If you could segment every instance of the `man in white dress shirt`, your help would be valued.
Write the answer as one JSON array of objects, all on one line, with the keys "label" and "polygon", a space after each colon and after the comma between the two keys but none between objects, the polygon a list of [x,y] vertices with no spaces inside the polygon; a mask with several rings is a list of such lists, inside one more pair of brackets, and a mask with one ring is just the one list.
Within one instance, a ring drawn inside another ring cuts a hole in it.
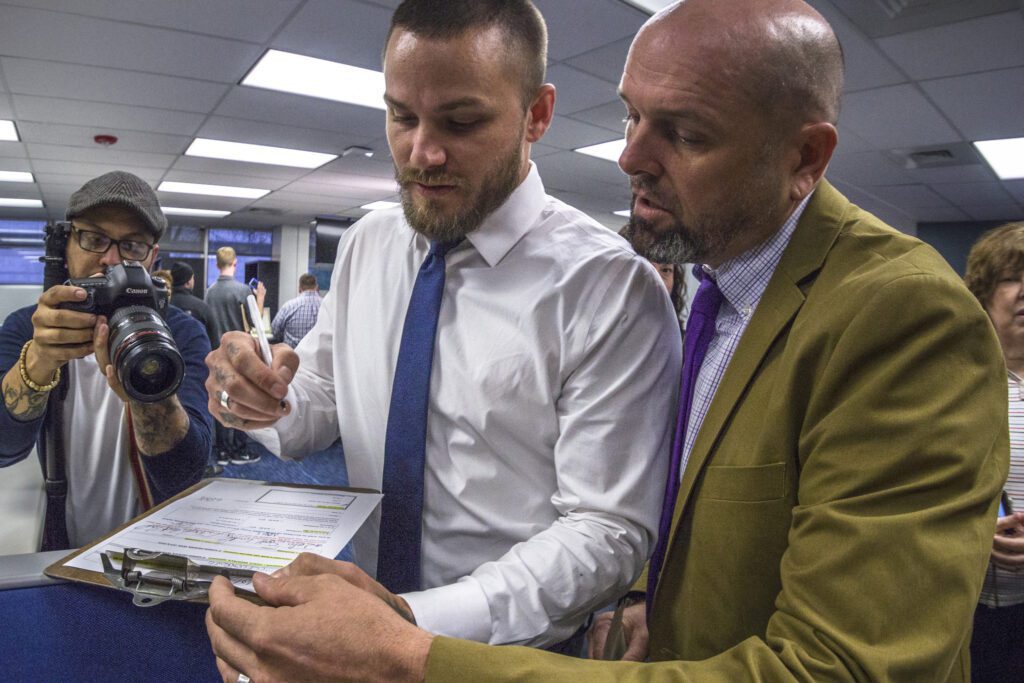
[{"label": "man in white dress shirt", "polygon": [[[250,336],[230,334],[209,358],[211,413],[228,426],[247,429],[283,457],[301,457],[342,437],[352,486],[381,487],[391,390],[409,297],[431,241],[464,240],[446,256],[446,276],[435,342],[428,404],[422,526],[422,591],[393,595],[352,565],[305,556],[283,572],[339,574],[370,591],[428,631],[488,642],[549,646],[572,636],[592,611],[628,590],[652,550],[663,491],[681,364],[679,328],[656,271],[613,232],[546,193],[529,151],[551,124],[555,87],[544,83],[547,36],[542,17],[528,0],[407,0],[395,11],[384,57],[388,137],[404,206],[369,214],[348,230],[339,247],[332,282],[316,325],[293,352],[276,345],[272,370],[260,365]],[[375,571],[380,516],[374,516],[355,538],[356,562],[372,575]],[[234,671],[222,660],[224,676]]]}]

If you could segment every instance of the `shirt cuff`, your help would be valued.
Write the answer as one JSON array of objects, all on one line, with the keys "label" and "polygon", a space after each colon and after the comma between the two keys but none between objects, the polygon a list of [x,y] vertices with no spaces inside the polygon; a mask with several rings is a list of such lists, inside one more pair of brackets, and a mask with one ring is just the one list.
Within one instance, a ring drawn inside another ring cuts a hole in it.
[{"label": "shirt cuff", "polygon": [[470,577],[466,577],[455,583],[423,591],[402,594],[414,614],[418,626],[434,634],[486,643],[490,641],[492,633],[490,609],[485,594],[477,581]]}]

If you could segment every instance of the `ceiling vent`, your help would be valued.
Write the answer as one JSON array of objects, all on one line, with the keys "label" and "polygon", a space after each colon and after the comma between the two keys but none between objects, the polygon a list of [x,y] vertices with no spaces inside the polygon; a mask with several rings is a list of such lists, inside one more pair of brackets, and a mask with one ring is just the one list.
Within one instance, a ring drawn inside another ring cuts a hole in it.
[{"label": "ceiling vent", "polygon": [[898,149],[892,150],[887,153],[897,164],[907,169],[918,169],[968,165],[982,163],[973,147],[970,143],[955,143],[948,145]]},{"label": "ceiling vent", "polygon": [[245,210],[246,214],[258,216],[279,216],[284,214],[284,211],[277,209],[256,207],[252,207]]}]

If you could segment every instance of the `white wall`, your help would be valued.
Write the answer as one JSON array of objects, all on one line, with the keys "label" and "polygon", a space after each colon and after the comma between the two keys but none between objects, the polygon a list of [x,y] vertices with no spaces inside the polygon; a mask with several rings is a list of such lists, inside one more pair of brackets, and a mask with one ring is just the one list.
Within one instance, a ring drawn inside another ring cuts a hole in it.
[{"label": "white wall", "polygon": [[0,285],[0,324],[12,312],[20,308],[36,303],[42,292],[42,285]]},{"label": "white wall", "polygon": [[279,306],[298,295],[298,278],[309,270],[309,245],[311,226],[307,224],[296,226],[283,225],[278,229],[275,242],[275,250],[280,249],[276,256],[280,263]]}]

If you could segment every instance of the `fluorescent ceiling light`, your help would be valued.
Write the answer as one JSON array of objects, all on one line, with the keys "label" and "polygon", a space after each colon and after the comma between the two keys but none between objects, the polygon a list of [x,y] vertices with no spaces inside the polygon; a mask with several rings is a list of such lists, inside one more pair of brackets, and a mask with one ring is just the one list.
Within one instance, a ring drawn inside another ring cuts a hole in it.
[{"label": "fluorescent ceiling light", "polygon": [[0,120],[0,141],[19,141],[18,133],[13,121],[7,120]]},{"label": "fluorescent ceiling light", "polygon": [[163,181],[158,188],[158,191],[238,198],[257,199],[269,194],[270,190],[229,186]]},{"label": "fluorescent ceiling light", "polygon": [[1004,180],[1024,178],[1024,137],[1014,138],[974,142],[974,145],[983,156],[1000,179]]},{"label": "fluorescent ceiling light", "polygon": [[677,0],[625,0],[630,4],[640,9],[653,14],[662,9],[674,3]]},{"label": "fluorescent ceiling light", "polygon": [[313,169],[317,168],[337,158],[337,155],[261,145],[200,138],[196,138],[185,152],[185,155],[203,157]]},{"label": "fluorescent ceiling light", "polygon": [[617,162],[626,144],[624,139],[618,139],[602,143],[588,146],[575,149],[574,151],[583,154],[615,162]]},{"label": "fluorescent ceiling light", "polygon": [[376,201],[361,206],[360,208],[368,210],[380,210],[398,207],[400,204],[396,202],[384,201]]},{"label": "fluorescent ceiling light", "polygon": [[219,210],[193,209],[188,208],[170,207],[161,207],[164,214],[169,215],[179,215],[220,218],[229,215],[231,211]]},{"label": "fluorescent ceiling light", "polygon": [[0,207],[31,208],[42,208],[44,203],[40,200],[32,199],[0,198]]},{"label": "fluorescent ceiling light", "polygon": [[627,209],[628,210],[622,210],[613,212],[613,215],[628,218],[631,216],[631,211]]},{"label": "fluorescent ceiling light", "polygon": [[384,110],[386,106],[383,99],[385,89],[383,73],[326,60],[269,49],[240,83],[244,85],[349,103]]},{"label": "fluorescent ceiling light", "polygon": [[34,178],[31,172],[0,171],[0,181],[5,182],[14,182],[29,183],[34,182]]}]

